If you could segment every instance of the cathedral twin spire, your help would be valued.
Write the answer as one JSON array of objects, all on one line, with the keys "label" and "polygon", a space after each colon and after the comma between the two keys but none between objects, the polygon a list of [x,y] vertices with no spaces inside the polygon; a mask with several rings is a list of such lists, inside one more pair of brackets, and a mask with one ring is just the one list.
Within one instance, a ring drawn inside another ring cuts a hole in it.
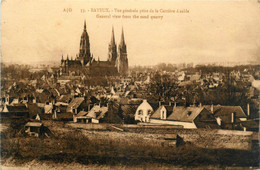
[{"label": "cathedral twin spire", "polygon": [[[114,27],[112,27],[112,29],[111,42],[109,43],[108,52],[108,59],[107,63],[115,68],[117,68],[118,73],[123,74],[127,73],[128,67],[128,63],[126,45],[124,37],[124,31],[122,27],[121,39],[117,49],[114,32]],[[90,45],[89,38],[86,27],[86,19],[84,22],[84,26],[80,41],[79,55],[76,56],[75,61],[80,62],[81,66],[91,65],[91,63],[95,62],[95,60],[93,56],[94,55],[90,53]],[[64,59],[62,55],[62,61],[61,59],[62,64],[65,64]],[[67,55],[67,60],[69,60],[68,57]]]},{"label": "cathedral twin spire", "polygon": [[84,20],[84,31],[86,31],[86,20]]},{"label": "cathedral twin spire", "polygon": [[115,42],[114,31],[114,27],[112,27],[112,32],[111,41],[109,45],[109,54],[108,61],[115,65],[117,69],[118,72],[125,75],[126,73],[127,75],[128,65],[128,61],[127,54],[126,45],[124,37],[124,32],[122,27],[121,39],[120,43],[118,47],[118,53],[117,51],[117,47]]},{"label": "cathedral twin spire", "polygon": [[111,44],[115,45],[115,40],[114,31],[114,27],[112,25],[112,33],[111,40]]},{"label": "cathedral twin spire", "polygon": [[125,46],[126,44],[125,43],[124,36],[124,32],[122,27],[122,30],[121,39],[120,46]]},{"label": "cathedral twin spire", "polygon": [[[126,44],[125,43],[124,36],[124,32],[122,27],[121,39],[120,44],[121,46],[125,46]],[[110,42],[111,45],[116,45],[115,42],[114,29],[113,25],[112,28],[111,44]]]},{"label": "cathedral twin spire", "polygon": [[115,42],[114,27],[112,27],[112,30],[111,41],[109,45],[109,52],[108,61],[109,61],[114,64],[116,64],[116,63],[118,59],[119,56],[120,58],[120,53],[127,53],[126,52],[126,46],[124,38],[124,32],[122,27],[122,30],[121,39],[120,43],[118,47],[118,51],[119,53],[117,53],[117,46]]}]

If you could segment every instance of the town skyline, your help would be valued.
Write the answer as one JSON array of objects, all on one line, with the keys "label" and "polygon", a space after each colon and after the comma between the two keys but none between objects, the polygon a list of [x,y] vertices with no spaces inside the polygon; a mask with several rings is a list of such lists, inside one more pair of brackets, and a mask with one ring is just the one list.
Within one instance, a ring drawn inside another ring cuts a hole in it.
[{"label": "town skyline", "polygon": [[[226,7],[222,8],[223,3],[213,3],[200,2],[203,8],[193,2],[185,3],[169,2],[166,4],[160,4],[160,8],[165,9],[170,8],[189,9],[189,13],[181,14],[163,14],[163,19],[159,20],[131,19],[104,19],[96,18],[97,13],[80,13],[80,7],[85,3],[79,2],[72,5],[67,2],[62,7],[54,8],[58,1],[49,4],[31,1],[25,2],[13,2],[4,2],[2,10],[4,14],[1,21],[2,29],[2,55],[2,62],[11,63],[31,64],[38,63],[59,63],[62,53],[65,58],[68,56],[75,58],[79,51],[80,36],[83,29],[84,20],[86,20],[87,30],[90,40],[90,49],[93,54],[95,59],[107,60],[108,56],[108,44],[111,38],[112,28],[114,26],[116,44],[119,44],[121,31],[124,27],[125,39],[128,48],[129,66],[144,66],[155,65],[161,63],[192,63],[196,64],[211,63],[259,63],[260,42],[258,38],[260,34],[260,25],[257,21],[260,19],[259,10],[254,2],[243,2],[239,4],[232,2],[225,2]],[[112,10],[116,7],[120,9],[130,8],[135,8],[140,9],[145,8],[149,9],[159,5],[159,2],[154,2],[149,5],[145,3],[139,4],[132,1],[128,6],[124,3],[119,3],[115,1],[111,4],[105,3],[99,7],[107,7]],[[65,5],[73,9],[71,14],[63,12]],[[90,2],[86,4],[89,8],[96,7],[98,3]],[[242,11],[253,11],[247,14]],[[13,6],[18,4],[19,8]],[[221,6],[222,10],[218,10]]]},{"label": "town skyline", "polygon": [[140,0],[85,1],[79,0],[14,0],[1,2],[1,42],[0,47],[1,87],[0,108],[1,162],[0,169],[146,169],[220,169],[255,169],[259,168],[260,88],[260,15],[259,0],[220,1]]}]

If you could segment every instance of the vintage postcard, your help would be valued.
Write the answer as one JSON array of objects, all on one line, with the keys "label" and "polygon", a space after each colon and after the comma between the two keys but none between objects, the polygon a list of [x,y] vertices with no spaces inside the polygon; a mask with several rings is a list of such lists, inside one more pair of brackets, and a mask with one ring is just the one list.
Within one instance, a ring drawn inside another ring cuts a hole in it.
[{"label": "vintage postcard", "polygon": [[100,0],[2,0],[1,5],[1,96],[0,101],[1,169],[183,169],[187,168],[204,169],[258,169],[259,165],[260,51],[260,0],[201,1],[193,0],[188,1],[172,0],[130,0],[124,1],[114,0],[110,1]]}]

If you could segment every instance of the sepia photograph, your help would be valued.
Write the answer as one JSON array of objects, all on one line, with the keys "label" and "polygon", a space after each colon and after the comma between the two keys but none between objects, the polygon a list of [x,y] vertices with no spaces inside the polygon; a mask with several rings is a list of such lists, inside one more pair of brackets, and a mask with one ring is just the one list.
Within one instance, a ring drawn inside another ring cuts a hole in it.
[{"label": "sepia photograph", "polygon": [[259,123],[260,91],[260,0],[229,0],[225,1],[197,0],[110,0],[1,0],[0,86],[0,169],[11,170],[116,169],[260,169]]}]

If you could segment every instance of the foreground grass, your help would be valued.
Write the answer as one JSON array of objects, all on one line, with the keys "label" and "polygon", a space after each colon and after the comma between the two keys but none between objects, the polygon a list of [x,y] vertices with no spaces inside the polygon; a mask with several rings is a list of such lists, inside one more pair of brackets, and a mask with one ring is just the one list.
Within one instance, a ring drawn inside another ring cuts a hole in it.
[{"label": "foreground grass", "polygon": [[32,160],[45,161],[51,161],[55,163],[78,163],[86,165],[92,164],[105,165],[124,165],[129,166],[133,165],[154,164],[161,164],[192,167],[201,166],[211,166],[224,167],[228,166],[245,167],[258,167],[259,157],[259,151],[245,151],[221,149],[210,149],[198,148],[190,144],[185,144],[179,147],[175,148],[167,146],[149,146],[149,144],[145,143],[141,140],[135,143],[127,144],[127,143],[123,145],[116,141],[108,138],[100,139],[96,141],[91,140],[80,131],[75,131],[72,133],[67,133],[49,138],[41,138],[25,137],[21,134],[11,134],[12,132],[8,131],[1,134],[1,157],[3,161],[7,160],[9,158],[13,158],[17,164],[22,164]]}]

